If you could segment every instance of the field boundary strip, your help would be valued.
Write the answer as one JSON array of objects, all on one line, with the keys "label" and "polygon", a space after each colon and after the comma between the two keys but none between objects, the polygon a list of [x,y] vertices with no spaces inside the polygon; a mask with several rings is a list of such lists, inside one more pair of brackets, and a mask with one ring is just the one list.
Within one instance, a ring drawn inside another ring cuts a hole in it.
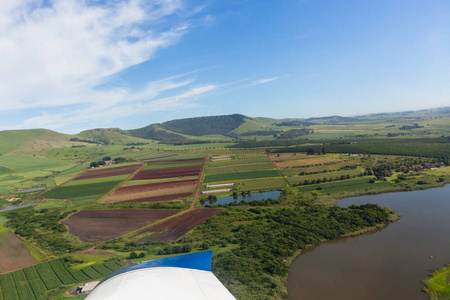
[{"label": "field boundary strip", "polygon": [[195,191],[194,199],[193,200],[189,210],[192,210],[194,207],[198,197],[199,197],[199,194],[204,175],[207,162],[209,158],[209,154],[207,154],[204,160],[203,166],[202,167],[201,172],[198,177],[196,190]]},{"label": "field boundary strip", "polygon": [[132,178],[141,170],[146,166],[146,163],[145,163],[141,161],[139,162],[142,164],[140,168],[137,169],[126,178],[117,184],[111,189],[101,197],[95,201],[98,203],[118,189],[121,185],[128,181]]},{"label": "field boundary strip", "polygon": [[161,219],[157,221],[147,225],[139,228],[135,230],[131,231],[125,235],[121,236],[122,237],[126,237],[129,239],[133,237],[133,236],[137,236],[140,234],[139,231],[144,230],[145,230],[159,224],[167,221],[173,218],[176,218],[181,216],[191,211],[191,209],[187,209],[189,210],[178,212],[180,213],[175,214],[164,219]]},{"label": "field boundary strip", "polygon": [[279,173],[281,177],[285,182],[288,188],[292,188],[292,187],[284,176],[279,169],[275,164],[274,162],[270,160],[269,154],[267,152],[267,156],[269,160],[274,166],[278,173]]}]

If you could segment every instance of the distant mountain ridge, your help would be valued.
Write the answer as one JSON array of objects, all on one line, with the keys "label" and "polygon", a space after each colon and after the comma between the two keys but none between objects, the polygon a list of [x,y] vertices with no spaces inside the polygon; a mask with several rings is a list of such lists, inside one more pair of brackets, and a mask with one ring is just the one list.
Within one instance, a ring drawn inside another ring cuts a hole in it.
[{"label": "distant mountain ridge", "polygon": [[288,138],[287,132],[295,133],[297,138],[306,138],[309,132],[313,132],[314,126],[327,125],[343,125],[366,121],[383,120],[387,122],[387,127],[395,128],[394,123],[411,124],[420,120],[450,118],[450,107],[404,112],[370,114],[359,116],[349,117],[333,116],[303,119],[299,118],[291,118],[277,119],[262,117],[250,117],[240,114],[223,115],[178,119],[160,123],[155,123],[138,129],[124,130],[117,128],[101,128],[86,130],[74,135],[65,134],[46,129],[12,130],[0,131],[0,155],[44,155],[50,149],[66,147],[85,147],[93,144],[102,145],[118,145],[135,146],[158,142],[166,144],[179,145],[219,142],[234,142],[238,140],[273,139],[284,139]]}]

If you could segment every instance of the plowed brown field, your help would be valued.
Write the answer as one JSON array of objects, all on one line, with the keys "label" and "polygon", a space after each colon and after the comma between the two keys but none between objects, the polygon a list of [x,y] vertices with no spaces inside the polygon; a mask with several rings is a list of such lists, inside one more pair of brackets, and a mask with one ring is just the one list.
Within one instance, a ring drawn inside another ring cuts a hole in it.
[{"label": "plowed brown field", "polygon": [[118,195],[110,195],[100,201],[102,203],[110,203],[128,200],[138,199],[143,198],[160,196],[167,195],[186,193],[193,193],[194,188],[193,184],[188,186],[182,186],[173,188],[169,188],[156,190],[149,190],[141,192],[130,194],[125,193]]},{"label": "plowed brown field", "polygon": [[192,193],[181,193],[183,194],[164,195],[165,196],[150,197],[138,199],[124,201],[121,203],[127,203],[146,202],[152,202],[167,201],[176,199],[181,198],[187,197],[192,195]]},{"label": "plowed brown field", "polygon": [[150,232],[154,232],[152,235],[143,237],[137,241],[142,243],[148,241],[173,241],[178,239],[184,235],[191,230],[203,223],[209,218],[221,212],[221,209],[195,209],[177,218],[173,219],[167,221],[150,228],[138,233],[136,236],[140,234]]},{"label": "plowed brown field", "polygon": [[131,179],[133,180],[141,180],[158,179],[178,177],[191,176],[198,176],[202,169],[202,165],[195,165],[193,166],[177,167],[173,168],[155,169],[150,169],[142,170]]},{"label": "plowed brown field", "polygon": [[196,179],[191,179],[187,180],[180,180],[160,182],[151,183],[136,185],[127,186],[121,187],[111,194],[114,195],[131,194],[140,192],[158,190],[178,187],[187,186],[192,186],[196,185],[197,181]]},{"label": "plowed brown field", "polygon": [[27,267],[34,264],[35,260],[30,253],[29,249],[24,245],[20,239],[16,237],[13,233],[8,231],[3,231],[5,232],[0,232],[0,273],[4,273],[12,271],[18,269]]},{"label": "plowed brown field", "polygon": [[88,171],[75,178],[74,180],[90,179],[114,176],[130,174],[139,169],[142,165],[138,164],[137,165],[133,165],[125,166],[110,168],[101,169]]},{"label": "plowed brown field", "polygon": [[163,210],[141,209],[116,209],[114,210],[83,210],[76,213],[72,215],[69,219],[84,219],[88,218],[101,219],[147,219],[163,219],[168,217],[181,211],[179,210]]},{"label": "plowed brown field", "polygon": [[80,240],[88,242],[100,242],[115,238],[154,222],[157,220],[162,219],[180,212],[179,210],[85,210],[77,213],[61,222],[69,227],[69,233],[79,238]]}]

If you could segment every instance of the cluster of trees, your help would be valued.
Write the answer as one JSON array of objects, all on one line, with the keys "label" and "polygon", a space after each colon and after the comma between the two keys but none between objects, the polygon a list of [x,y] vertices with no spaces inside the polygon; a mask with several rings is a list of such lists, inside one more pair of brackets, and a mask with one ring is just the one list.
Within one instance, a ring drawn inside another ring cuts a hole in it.
[{"label": "cluster of trees", "polygon": [[283,277],[288,274],[289,266],[285,261],[300,249],[305,249],[310,245],[317,245],[326,240],[338,238],[345,234],[387,222],[389,215],[383,208],[370,204],[345,208],[314,205],[303,202],[304,205],[294,208],[253,207],[246,205],[240,207],[228,206],[228,209],[215,217],[209,219],[195,231],[191,237],[194,241],[197,235],[211,245],[237,244],[232,250],[218,254],[213,261],[213,271],[225,285],[227,285],[237,298],[250,299],[271,299],[275,293],[279,293],[277,282],[279,277]]},{"label": "cluster of trees", "polygon": [[131,251],[129,258],[132,259],[141,258],[145,257],[145,253],[143,252],[142,252],[138,254],[137,253],[133,251],[132,253]]},{"label": "cluster of trees", "polygon": [[81,139],[74,137],[76,138],[71,138],[70,141],[82,142],[86,143],[97,144],[101,144],[101,142],[87,139]]},{"label": "cluster of trees", "polygon": [[187,244],[179,245],[169,245],[163,248],[160,248],[157,253],[159,255],[166,255],[183,253],[187,253],[191,252],[193,248],[191,243]]},{"label": "cluster of trees", "polygon": [[77,210],[63,212],[58,209],[43,209],[37,212],[33,208],[29,207],[9,212],[5,215],[8,219],[6,226],[13,229],[15,234],[34,242],[41,248],[49,251],[54,254],[62,254],[67,252],[73,252],[80,251],[86,248],[87,244],[80,241],[67,233],[67,228],[58,222],[65,219],[68,215]]},{"label": "cluster of trees", "polygon": [[[322,170],[310,172],[301,171],[298,175],[301,176],[305,175],[318,174],[323,173],[334,172],[334,170],[330,170],[327,169],[323,170]],[[347,165],[349,166],[344,166],[337,169],[337,171],[346,170],[350,170],[357,169],[359,165]],[[314,166],[321,165],[323,164],[316,164],[318,165],[314,165]]]},{"label": "cluster of trees", "polygon": [[424,126],[420,126],[416,123],[413,123],[413,125],[404,125],[400,127],[399,126],[399,130],[410,130],[420,128],[424,128]]},{"label": "cluster of trees", "polygon": [[[105,156],[107,157],[103,157],[102,160],[93,162],[90,163],[90,167],[93,168],[97,168],[97,167],[106,165],[106,162],[112,160],[111,156]],[[118,157],[113,159],[113,162],[117,164],[118,163],[122,163],[126,161],[127,161],[127,159],[123,157]]]},{"label": "cluster of trees", "polygon": [[[321,179],[319,177],[318,179],[304,180],[304,181],[297,184],[293,184],[293,186],[305,185],[318,184],[327,182],[340,181],[344,180],[348,180],[352,178],[356,178],[356,175],[352,175],[346,174],[348,175],[344,175],[338,176],[334,178],[327,178],[325,177]],[[357,176],[361,177],[365,176],[365,173],[361,173]]]},{"label": "cluster of trees", "polygon": [[293,139],[297,137],[312,134],[314,131],[315,130],[302,128],[303,129],[293,129],[286,131],[283,132],[273,136],[276,137],[278,139]]},{"label": "cluster of trees", "polygon": [[287,126],[291,127],[302,126],[308,126],[313,125],[313,123],[306,121],[296,120],[294,121],[287,121],[278,123],[274,123],[271,125],[280,126]]}]

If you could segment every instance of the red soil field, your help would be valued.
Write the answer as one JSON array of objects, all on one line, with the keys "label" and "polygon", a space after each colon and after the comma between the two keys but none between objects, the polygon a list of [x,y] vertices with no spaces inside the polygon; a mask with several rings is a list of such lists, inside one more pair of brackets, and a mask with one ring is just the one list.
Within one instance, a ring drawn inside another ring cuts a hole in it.
[{"label": "red soil field", "polygon": [[75,180],[89,179],[106,177],[130,174],[138,169],[143,165],[137,164],[139,165],[133,165],[125,166],[110,168],[102,169],[87,171],[88,172],[82,174],[74,179]]},{"label": "red soil field", "polygon": [[158,219],[164,219],[181,211],[179,210],[167,210],[137,209],[116,209],[114,210],[83,210],[76,213],[69,217],[70,220],[75,219],[84,219],[88,218],[93,219],[128,219],[132,220],[141,219],[149,220]]},{"label": "red soil field", "polygon": [[196,179],[192,179],[188,180],[181,180],[171,181],[159,182],[144,184],[127,186],[121,187],[110,195],[115,195],[130,194],[153,190],[158,190],[178,187],[185,186],[196,185],[197,181]]},{"label": "red soil field", "polygon": [[183,193],[181,194],[177,194],[160,196],[144,198],[131,200],[123,201],[120,203],[128,203],[147,202],[152,202],[167,201],[190,196],[193,194],[191,193]]},{"label": "red soil field", "polygon": [[8,231],[3,231],[5,232],[0,232],[0,274],[9,272],[18,269],[27,267],[34,264],[35,260],[26,246],[22,242],[19,238],[16,237],[13,233]]},{"label": "red soil field", "polygon": [[202,165],[195,165],[193,166],[177,167],[173,168],[155,169],[150,169],[142,170],[131,179],[133,180],[141,180],[158,179],[178,177],[193,176],[197,176],[201,173]]},{"label": "red soil field", "polygon": [[136,236],[143,233],[150,232],[154,232],[154,234],[142,238],[137,241],[142,243],[148,241],[173,241],[179,239],[189,231],[193,229],[203,223],[209,218],[221,212],[223,209],[195,209],[177,218],[166,221],[153,227],[140,232]]},{"label": "red soil field", "polygon": [[168,217],[180,212],[180,210],[145,210],[128,209],[124,210],[87,210],[81,211],[71,216],[60,223],[67,225],[69,229],[69,233],[79,238],[80,240],[88,242],[100,242],[112,239],[121,236],[144,226],[152,223],[156,220]]},{"label": "red soil field", "polygon": [[69,227],[69,233],[86,242],[103,242],[120,236],[154,222],[154,220],[142,220],[138,221],[130,220],[108,220],[86,219],[69,219],[61,222]]}]

